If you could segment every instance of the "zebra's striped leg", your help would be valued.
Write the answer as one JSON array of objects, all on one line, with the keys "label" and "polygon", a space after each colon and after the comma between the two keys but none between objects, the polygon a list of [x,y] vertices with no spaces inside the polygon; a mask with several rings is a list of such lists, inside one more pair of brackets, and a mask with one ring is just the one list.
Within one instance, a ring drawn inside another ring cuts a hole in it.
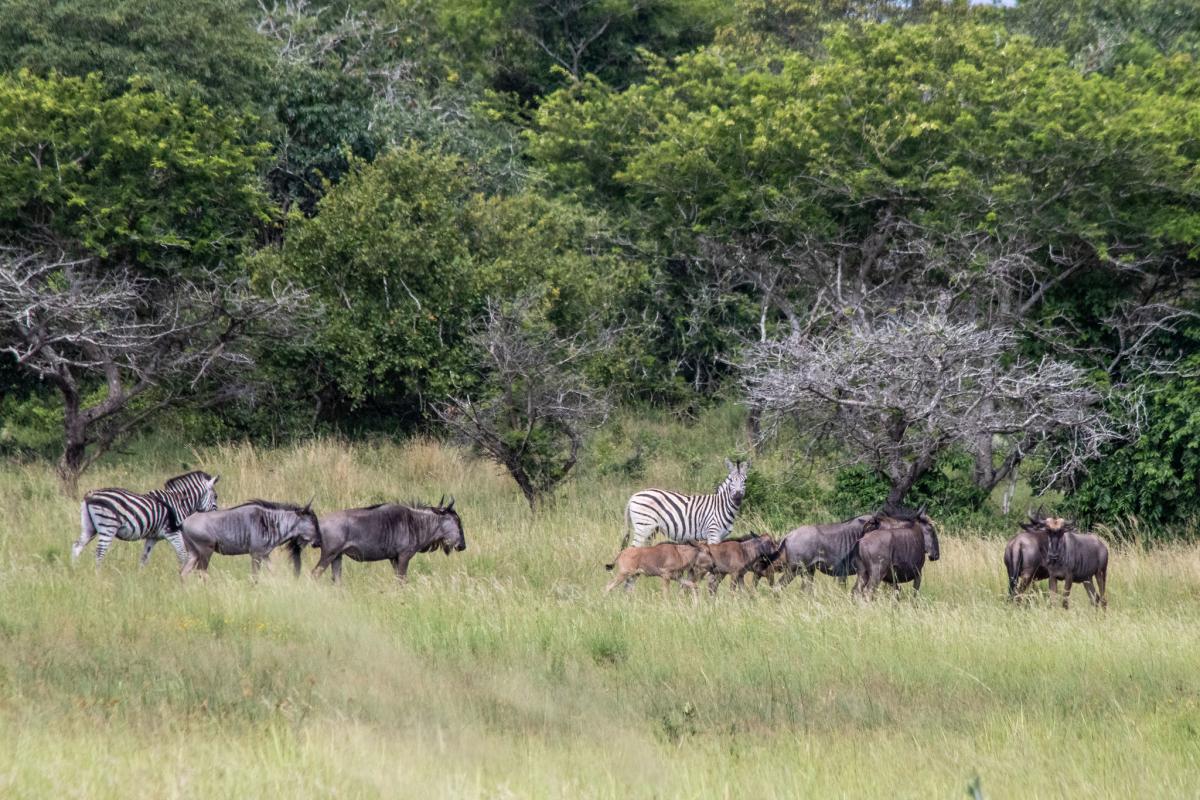
[{"label": "zebra's striped leg", "polygon": [[[188,555],[181,532],[177,532],[166,534],[163,537],[170,543],[174,550],[181,568],[188,559]],[[150,549],[150,542],[148,542],[146,549],[146,555],[148,556]]]},{"label": "zebra's striped leg", "polygon": [[95,562],[98,567],[104,558],[108,549],[112,542],[114,537],[111,533],[98,534],[98,542],[96,551]]}]

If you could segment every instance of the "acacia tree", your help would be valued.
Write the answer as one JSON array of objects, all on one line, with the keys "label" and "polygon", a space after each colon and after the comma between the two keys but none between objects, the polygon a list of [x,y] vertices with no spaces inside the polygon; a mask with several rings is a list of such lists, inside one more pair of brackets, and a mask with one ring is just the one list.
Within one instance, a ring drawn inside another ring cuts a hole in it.
[{"label": "acacia tree", "polygon": [[857,460],[890,480],[889,501],[896,504],[949,447],[975,448],[982,438],[1002,437],[1007,443],[1007,455],[992,477],[990,488],[1009,475],[1018,463],[1036,451],[1046,464],[1037,479],[1043,487],[1071,480],[1103,446],[1119,437],[1115,424],[1104,409],[1101,395],[1088,384],[1083,368],[1048,357],[1032,360],[1013,354],[1018,337],[1010,330],[984,328],[974,323],[954,322],[938,309],[922,308],[908,312],[853,318],[838,327],[800,330],[781,340],[765,340],[750,347],[742,365],[750,404],[776,420],[788,415],[817,436],[836,441]]},{"label": "acacia tree", "polygon": [[537,319],[531,300],[520,300],[506,307],[491,301],[472,341],[481,356],[482,382],[475,395],[459,394],[433,406],[441,421],[492,460],[504,467],[515,480],[533,511],[570,475],[588,432],[604,422],[611,406],[604,393],[590,384],[584,374],[583,365],[603,346],[604,339],[582,333],[564,337]]},{"label": "acacia tree", "polygon": [[63,450],[56,469],[66,491],[75,494],[79,475],[107,451],[165,409],[186,403],[193,405],[227,400],[247,390],[246,373],[254,365],[253,350],[264,337],[292,336],[302,328],[306,295],[290,286],[274,286],[265,294],[254,293],[244,281],[150,278],[133,270],[101,267],[91,260],[4,248],[0,250],[0,351],[57,391],[63,404]]}]

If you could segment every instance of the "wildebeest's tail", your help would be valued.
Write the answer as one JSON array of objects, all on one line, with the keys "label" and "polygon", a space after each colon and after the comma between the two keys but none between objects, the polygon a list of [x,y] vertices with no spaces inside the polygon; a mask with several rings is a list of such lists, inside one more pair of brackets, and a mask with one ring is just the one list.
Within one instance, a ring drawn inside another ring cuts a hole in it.
[{"label": "wildebeest's tail", "polygon": [[1009,581],[1009,592],[1010,598],[1015,597],[1016,589],[1023,566],[1023,551],[1020,547],[1016,548],[1015,559],[1007,551],[1005,560]]}]

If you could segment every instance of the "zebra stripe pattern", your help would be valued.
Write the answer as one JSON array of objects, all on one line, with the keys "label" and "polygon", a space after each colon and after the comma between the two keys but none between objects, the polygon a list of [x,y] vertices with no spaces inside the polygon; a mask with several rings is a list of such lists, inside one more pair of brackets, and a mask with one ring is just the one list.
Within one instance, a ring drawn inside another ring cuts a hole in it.
[{"label": "zebra stripe pattern", "polygon": [[216,509],[215,483],[220,479],[199,471],[169,480],[167,489],[141,494],[118,488],[101,489],[88,493],[81,505],[81,535],[72,548],[72,558],[76,560],[91,540],[97,537],[96,564],[101,563],[114,538],[130,541],[148,540],[140,563],[145,564],[154,543],[163,537],[171,543],[181,564],[185,561],[186,555],[180,531],[181,521],[193,512]]},{"label": "zebra stripe pattern", "polygon": [[626,509],[627,530],[622,541],[622,548],[629,542],[632,533],[632,545],[638,547],[645,546],[657,532],[662,532],[667,539],[674,542],[699,541],[715,544],[724,539],[730,532],[744,496],[746,478],[750,466],[749,462],[732,463],[726,460],[728,474],[713,494],[689,495],[658,489],[643,490],[631,496]]}]

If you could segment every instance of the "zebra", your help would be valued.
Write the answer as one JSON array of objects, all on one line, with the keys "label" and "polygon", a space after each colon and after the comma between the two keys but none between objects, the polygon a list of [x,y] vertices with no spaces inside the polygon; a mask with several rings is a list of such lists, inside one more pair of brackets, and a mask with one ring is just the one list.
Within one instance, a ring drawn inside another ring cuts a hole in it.
[{"label": "zebra", "polygon": [[729,535],[744,496],[746,479],[750,466],[750,461],[733,463],[725,459],[728,474],[713,494],[689,495],[658,489],[649,489],[638,492],[631,496],[626,507],[626,529],[621,545],[622,550],[629,542],[632,533],[632,545],[636,547],[646,546],[656,531],[661,531],[672,542],[705,541],[709,544],[717,544]]},{"label": "zebra", "polygon": [[81,504],[81,535],[72,548],[72,561],[76,560],[90,541],[98,537],[96,564],[100,565],[114,537],[129,541],[148,540],[140,561],[144,567],[154,543],[164,537],[173,545],[181,565],[187,556],[180,532],[183,519],[197,511],[215,510],[217,505],[215,486],[220,477],[197,471],[169,479],[164,489],[141,494],[118,488],[99,489],[88,493]]}]

